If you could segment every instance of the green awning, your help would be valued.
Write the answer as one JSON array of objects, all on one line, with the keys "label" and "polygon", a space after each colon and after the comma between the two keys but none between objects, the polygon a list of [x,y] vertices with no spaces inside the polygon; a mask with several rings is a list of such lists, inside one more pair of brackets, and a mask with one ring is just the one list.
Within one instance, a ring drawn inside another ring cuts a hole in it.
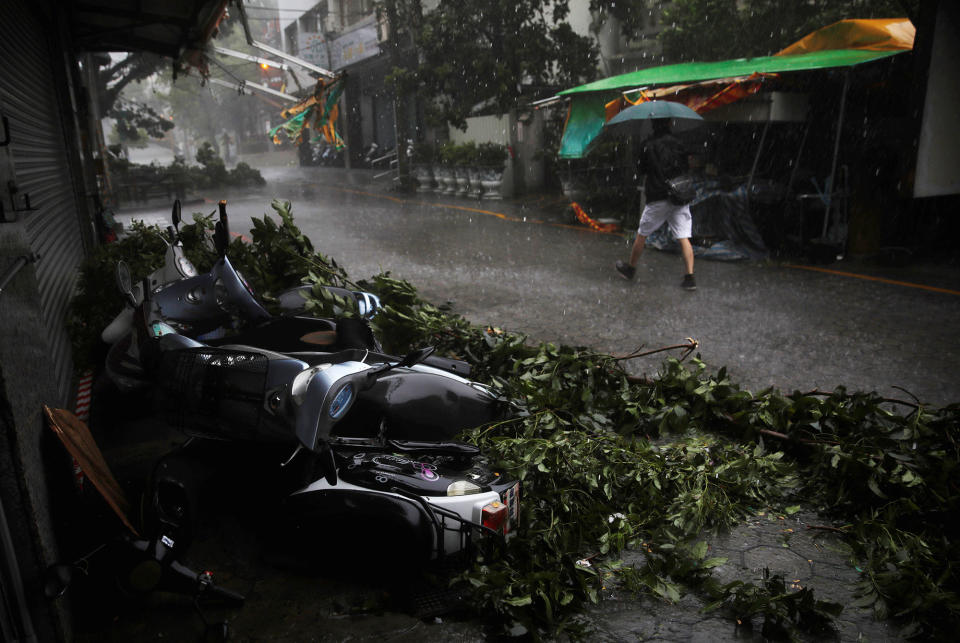
[{"label": "green awning", "polygon": [[601,131],[605,122],[605,104],[615,98],[620,93],[608,91],[595,91],[574,97],[570,104],[567,121],[564,130],[559,153],[559,158],[582,158],[585,154],[587,146]]},{"label": "green awning", "polygon": [[607,78],[559,92],[560,96],[592,92],[620,91],[653,85],[688,83],[727,77],[747,76],[755,72],[768,73],[779,73],[853,66],[898,54],[905,50],[885,51],[843,49],[817,51],[804,54],[735,59],[713,62],[692,62],[654,67]]}]

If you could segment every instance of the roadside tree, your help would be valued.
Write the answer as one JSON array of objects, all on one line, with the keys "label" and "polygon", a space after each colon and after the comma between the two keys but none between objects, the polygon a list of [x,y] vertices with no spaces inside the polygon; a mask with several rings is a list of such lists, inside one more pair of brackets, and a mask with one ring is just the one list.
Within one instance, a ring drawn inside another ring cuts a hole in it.
[{"label": "roadside tree", "polygon": [[[667,25],[660,34],[665,59],[672,62],[721,60],[733,57],[747,57],[772,55],[809,33],[839,20],[854,18],[892,18],[905,16],[914,20],[919,8],[919,0],[811,0],[804,2],[792,0],[677,0],[664,8],[662,23]],[[642,1],[634,0],[628,4],[643,5]]]},{"label": "roadside tree", "polygon": [[434,123],[446,123],[462,129],[466,128],[466,118],[479,109],[505,113],[516,107],[526,92],[547,86],[570,86],[591,80],[596,72],[597,53],[591,39],[575,33],[567,21],[569,13],[568,0],[478,0],[472,3],[463,3],[456,0],[440,0],[435,9],[423,13],[418,0],[388,0],[387,4],[401,22],[401,29],[410,29],[410,38],[419,54],[417,58],[399,57],[390,77],[401,94],[418,92],[428,97],[427,116]]}]

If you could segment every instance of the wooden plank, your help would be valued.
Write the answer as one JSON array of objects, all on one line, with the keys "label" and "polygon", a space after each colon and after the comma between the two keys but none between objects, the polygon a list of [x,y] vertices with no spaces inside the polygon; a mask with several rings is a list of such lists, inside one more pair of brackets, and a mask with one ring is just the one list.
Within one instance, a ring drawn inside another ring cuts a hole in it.
[{"label": "wooden plank", "polygon": [[113,475],[86,424],[70,411],[43,406],[51,428],[61,441],[69,453],[75,458],[86,475],[121,521],[135,535],[140,536],[129,519],[130,504],[121,487]]}]

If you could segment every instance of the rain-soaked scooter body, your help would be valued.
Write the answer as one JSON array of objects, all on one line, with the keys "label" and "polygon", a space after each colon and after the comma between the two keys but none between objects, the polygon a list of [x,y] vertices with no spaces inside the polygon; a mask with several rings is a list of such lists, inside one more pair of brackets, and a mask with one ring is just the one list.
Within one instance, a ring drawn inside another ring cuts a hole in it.
[{"label": "rain-soaked scooter body", "polygon": [[[504,417],[508,407],[485,387],[422,362],[429,359],[432,348],[416,351],[399,360],[361,346],[334,351],[301,350],[285,353],[240,343],[244,335],[228,337],[217,346],[201,343],[176,331],[207,332],[236,314],[252,322],[264,338],[284,330],[262,307],[226,257],[226,228],[223,217],[216,233],[221,257],[209,273],[178,280],[147,294],[135,313],[135,343],[144,379],[150,381],[162,413],[169,423],[194,437],[290,447],[293,452],[285,465],[299,458],[309,472],[291,488],[286,505],[302,523],[338,517],[352,519],[384,517],[414,533],[432,557],[464,549],[475,532],[508,533],[516,520],[519,485],[487,470],[475,447],[450,441],[461,430]],[[171,541],[186,542],[196,504],[182,462],[195,460],[190,444],[161,461],[153,478],[151,502],[159,527]],[[129,277],[117,270],[122,290],[134,301]]]}]

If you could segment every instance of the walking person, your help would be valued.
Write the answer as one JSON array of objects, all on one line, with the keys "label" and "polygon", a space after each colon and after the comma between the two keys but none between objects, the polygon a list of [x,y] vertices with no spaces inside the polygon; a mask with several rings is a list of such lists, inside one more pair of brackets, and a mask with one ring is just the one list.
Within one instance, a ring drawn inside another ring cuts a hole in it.
[{"label": "walking person", "polygon": [[638,163],[638,174],[645,175],[645,192],[647,201],[641,216],[637,235],[631,250],[629,262],[618,260],[615,266],[617,271],[624,279],[633,280],[637,263],[645,247],[646,238],[666,223],[679,243],[686,272],[680,287],[690,291],[696,290],[694,275],[694,256],[690,240],[692,229],[692,217],[689,205],[677,205],[670,201],[667,179],[674,178],[688,171],[689,164],[687,150],[680,140],[672,135],[668,117],[651,119],[653,134],[643,142]]}]

